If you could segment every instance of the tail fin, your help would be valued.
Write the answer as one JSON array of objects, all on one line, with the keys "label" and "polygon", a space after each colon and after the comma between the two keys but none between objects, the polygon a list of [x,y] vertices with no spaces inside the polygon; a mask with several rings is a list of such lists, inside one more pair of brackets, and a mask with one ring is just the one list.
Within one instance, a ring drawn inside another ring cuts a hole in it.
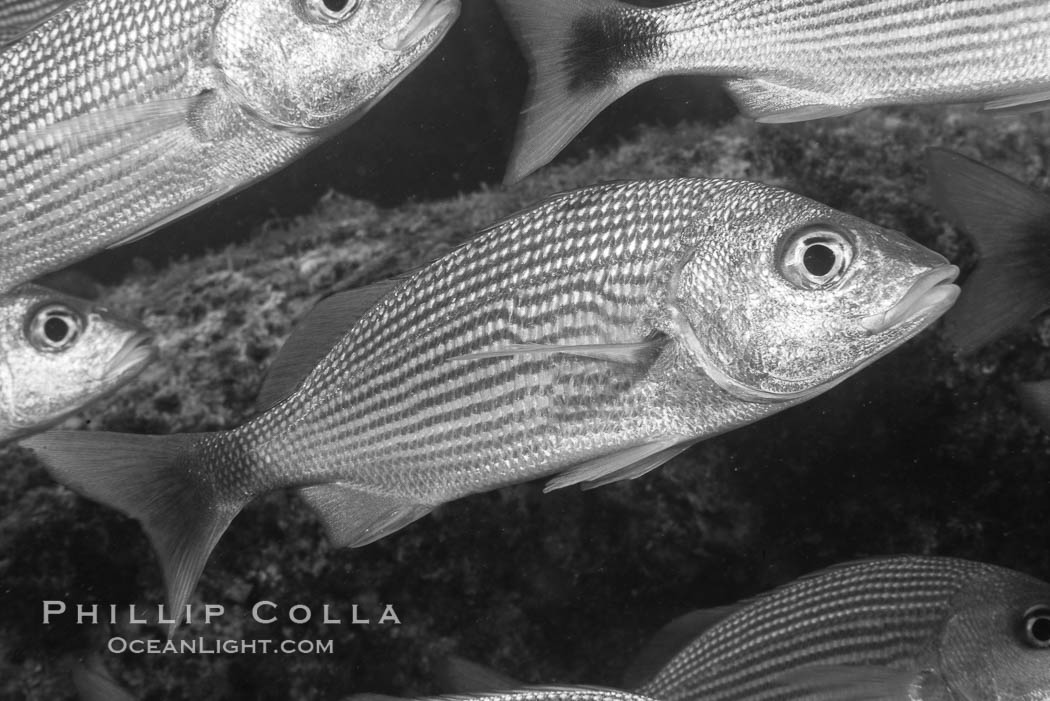
[{"label": "tail fin", "polygon": [[530,65],[530,84],[505,182],[516,182],[551,160],[598,114],[611,103],[651,76],[623,70],[630,61],[644,61],[650,45],[637,27],[645,26],[630,15],[641,15],[646,11],[615,0],[497,0]]},{"label": "tail fin", "polygon": [[971,352],[1027,321],[1050,306],[1050,199],[999,171],[947,150],[930,149],[929,160],[934,200],[947,219],[971,236],[980,255],[978,266],[963,285],[960,298],[946,317],[946,334],[960,352]]},{"label": "tail fin", "polygon": [[172,613],[182,611],[214,546],[244,503],[231,503],[217,496],[212,483],[204,479],[209,467],[199,463],[199,445],[205,434],[181,434],[162,436],[148,436],[101,432],[53,431],[25,439],[22,444],[34,450],[57,480],[83,495],[138,519],[147,533],[161,562]]}]

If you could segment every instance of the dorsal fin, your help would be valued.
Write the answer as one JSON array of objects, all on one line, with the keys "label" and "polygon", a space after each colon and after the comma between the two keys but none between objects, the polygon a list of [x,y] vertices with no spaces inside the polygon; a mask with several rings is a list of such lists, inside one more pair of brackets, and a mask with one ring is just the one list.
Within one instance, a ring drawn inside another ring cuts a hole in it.
[{"label": "dorsal fin", "polygon": [[320,301],[299,322],[275,358],[260,391],[256,404],[260,412],[267,410],[284,399],[299,386],[308,374],[366,312],[401,283],[400,278],[376,283],[365,287],[335,294]]},{"label": "dorsal fin", "polygon": [[439,686],[443,694],[463,694],[516,689],[526,685],[522,682],[476,663],[458,656],[452,655],[445,659],[439,667],[437,674]]},{"label": "dorsal fin", "polygon": [[624,688],[631,690],[637,689],[650,680],[661,670],[681,651],[715,625],[743,608],[739,603],[724,606],[698,610],[677,617],[658,631],[648,643],[644,646],[625,672],[622,679]]}]

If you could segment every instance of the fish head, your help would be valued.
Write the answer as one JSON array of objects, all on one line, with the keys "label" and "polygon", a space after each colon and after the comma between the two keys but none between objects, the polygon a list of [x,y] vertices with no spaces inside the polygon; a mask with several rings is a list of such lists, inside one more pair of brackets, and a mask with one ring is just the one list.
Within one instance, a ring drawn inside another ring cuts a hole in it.
[{"label": "fish head", "polygon": [[999,701],[1050,701],[1050,584],[1022,573],[991,566],[987,572],[974,576],[950,601],[950,611],[938,643],[938,665],[953,699],[972,701],[995,699]]},{"label": "fish head", "polygon": [[942,315],[958,296],[959,288],[951,284],[959,271],[945,259],[904,236],[786,191],[748,183],[735,183],[719,194],[734,205],[700,217],[698,244],[687,256],[671,285],[670,308],[680,310],[675,334],[711,379],[734,396],[750,401],[771,402],[804,399],[826,390],[912,337]]},{"label": "fish head", "polygon": [[119,318],[99,305],[34,285],[27,285],[0,296],[0,436],[17,436],[45,427],[124,384],[140,372],[156,354],[151,335],[140,325]]},{"label": "fish head", "polygon": [[342,126],[364,112],[397,84],[436,46],[459,15],[460,0],[231,0],[223,9],[213,30],[211,46],[212,58],[230,95],[245,111],[273,127],[308,133]]}]

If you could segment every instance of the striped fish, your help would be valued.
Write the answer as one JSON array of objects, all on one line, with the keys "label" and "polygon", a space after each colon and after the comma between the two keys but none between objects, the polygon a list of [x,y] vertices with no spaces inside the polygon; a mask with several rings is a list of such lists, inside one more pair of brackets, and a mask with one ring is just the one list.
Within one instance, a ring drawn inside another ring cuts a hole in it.
[{"label": "striped fish", "polygon": [[51,8],[59,10],[0,54],[0,293],[112,246],[130,241],[252,183],[281,168],[366,111],[427,55],[458,16],[459,0],[377,0],[365,3],[325,0],[84,0],[67,4],[54,1]]},{"label": "striped fish", "polygon": [[518,180],[549,161],[589,122],[609,104],[639,84],[663,75],[693,73],[724,77],[726,87],[744,113],[763,122],[791,122],[846,114],[871,106],[893,104],[978,102],[993,110],[1039,108],[1050,99],[1050,4],[1044,0],[689,0],[665,7],[644,8],[615,0],[497,0],[531,63],[532,82],[506,179]]},{"label": "striped fish", "polygon": [[909,239],[786,191],[744,181],[675,179],[610,184],[563,194],[505,220],[409,277],[326,299],[303,321],[275,362],[259,403],[270,408],[235,430],[158,437],[86,432],[56,432],[28,441],[61,482],[141,520],[162,560],[172,605],[180,611],[217,539],[247,502],[268,490],[298,487],[337,544],[359,546],[383,537],[454,498],[536,478],[553,477],[549,490],[583,482],[592,486],[645,474],[702,438],[746,424],[825,391],[926,328],[955,301],[957,268]]},{"label": "striped fish", "polygon": [[663,701],[858,701],[869,698],[890,701],[940,701],[959,700],[1036,701],[1050,699],[1050,584],[1014,571],[982,563],[939,557],[892,557],[844,565],[811,575],[734,607],[688,614],[667,627],[643,656],[650,660],[633,670],[632,676],[644,675],[649,664],[669,649],[685,645],[636,691]]}]

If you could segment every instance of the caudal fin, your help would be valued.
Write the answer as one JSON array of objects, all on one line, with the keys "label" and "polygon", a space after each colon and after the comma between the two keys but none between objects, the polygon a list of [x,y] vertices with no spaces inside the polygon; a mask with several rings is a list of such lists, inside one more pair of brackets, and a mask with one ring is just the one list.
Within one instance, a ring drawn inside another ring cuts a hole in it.
[{"label": "caudal fin", "polygon": [[934,201],[948,220],[972,237],[980,257],[976,269],[964,283],[959,299],[946,316],[946,335],[961,352],[971,352],[1023,324],[1050,306],[1050,199],[1002,173],[956,153],[942,149],[929,149],[929,163]]},{"label": "caudal fin", "polygon": [[203,478],[212,467],[200,464],[198,447],[207,434],[181,434],[162,436],[148,436],[101,432],[53,431],[24,440],[23,445],[32,449],[43,461],[55,479],[87,497],[116,509],[141,522],[161,561],[172,613],[182,611],[215,544],[244,504],[227,502],[217,495],[211,483]]},{"label": "caudal fin", "polygon": [[643,35],[645,23],[637,21],[645,11],[614,0],[497,0],[530,65],[530,82],[514,148],[505,178],[506,183],[516,182],[550,161],[605,107],[651,76],[623,70],[646,58],[649,37]]}]

